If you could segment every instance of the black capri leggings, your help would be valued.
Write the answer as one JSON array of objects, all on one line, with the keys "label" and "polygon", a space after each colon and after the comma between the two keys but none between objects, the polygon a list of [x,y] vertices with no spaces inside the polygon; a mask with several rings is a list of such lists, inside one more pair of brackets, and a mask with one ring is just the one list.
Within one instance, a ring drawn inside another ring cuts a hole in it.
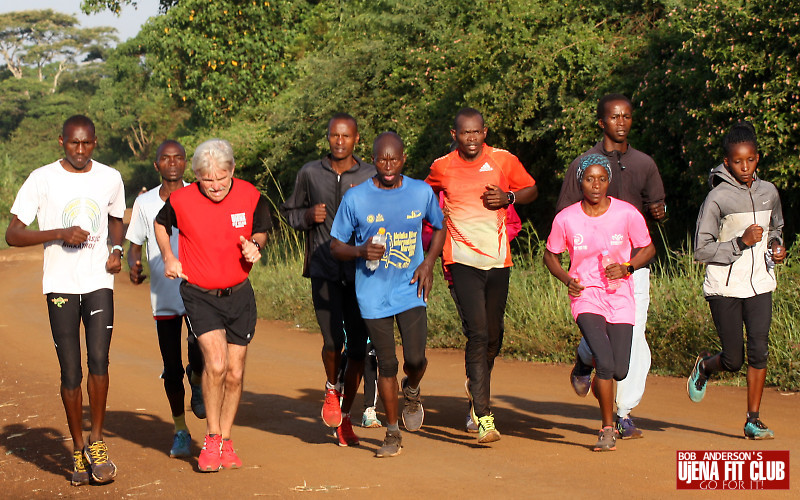
[{"label": "black capri leggings", "polygon": [[363,361],[366,355],[367,331],[364,321],[361,316],[357,301],[354,284],[349,284],[318,278],[311,278],[312,300],[318,322],[323,338],[323,350],[341,353],[345,344],[345,336],[347,337],[348,357],[356,361]]},{"label": "black capri leggings", "polygon": [[402,341],[404,365],[410,371],[416,371],[425,367],[427,363],[425,352],[427,337],[427,314],[425,306],[419,306],[390,317],[377,319],[365,319],[366,324],[369,331],[369,336],[375,348],[378,361],[378,372],[380,377],[393,377],[397,375],[399,366],[395,350],[394,323],[396,318]]},{"label": "black capri leggings", "polygon": [[82,374],[80,343],[80,322],[83,321],[85,332],[89,373],[95,375],[107,375],[109,360],[109,351],[112,334],[114,314],[113,293],[111,289],[103,288],[87,294],[68,294],[50,293],[46,294],[51,330],[61,370],[61,385],[68,390],[81,386]]},{"label": "black capri leggings", "polygon": [[583,336],[586,340],[594,356],[596,365],[596,376],[602,380],[614,379],[618,381],[626,378],[629,366],[633,331],[633,325],[621,323],[620,324],[608,323],[602,315],[588,313],[583,313],[578,315],[576,322]]},{"label": "black capri leggings", "polygon": [[738,372],[744,363],[744,337],[743,326],[746,326],[747,344],[747,355],[748,365],[756,369],[762,369],[766,368],[768,356],[768,337],[771,321],[771,293],[766,293],[747,298],[718,297],[709,297],[708,302],[717,331],[722,345],[721,366],[727,371]]}]

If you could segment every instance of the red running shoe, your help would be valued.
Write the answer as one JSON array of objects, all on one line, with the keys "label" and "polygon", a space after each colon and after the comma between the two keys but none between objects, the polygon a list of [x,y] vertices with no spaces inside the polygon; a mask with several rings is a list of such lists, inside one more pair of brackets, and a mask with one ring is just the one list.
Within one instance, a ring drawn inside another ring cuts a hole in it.
[{"label": "red running shoe", "polygon": [[349,414],[343,415],[341,425],[336,430],[336,434],[339,442],[339,446],[345,447],[350,446],[355,446],[359,445],[359,439],[355,434],[352,427],[350,416]]},{"label": "red running shoe", "polygon": [[241,461],[234,450],[232,442],[229,438],[222,441],[220,464],[222,468],[231,469],[239,468],[243,465]]},{"label": "red running shoe", "polygon": [[342,416],[340,404],[341,393],[334,389],[326,389],[325,398],[321,412],[321,416],[325,424],[329,427],[339,427],[342,422]]},{"label": "red running shoe", "polygon": [[217,472],[221,467],[221,456],[222,440],[221,435],[216,434],[214,435],[206,435],[204,441],[204,445],[200,453],[198,460],[198,467],[201,472]]}]

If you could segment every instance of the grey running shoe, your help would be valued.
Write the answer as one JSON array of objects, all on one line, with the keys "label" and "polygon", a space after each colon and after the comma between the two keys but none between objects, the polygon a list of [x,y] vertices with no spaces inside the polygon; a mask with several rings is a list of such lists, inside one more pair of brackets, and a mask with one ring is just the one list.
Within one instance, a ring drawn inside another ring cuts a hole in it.
[{"label": "grey running shoe", "polygon": [[399,431],[387,431],[382,446],[377,450],[376,455],[377,458],[392,457],[401,453],[402,447],[402,438]]},{"label": "grey running shoe", "polygon": [[82,450],[75,450],[73,453],[73,463],[74,467],[71,482],[72,486],[77,486],[84,485],[89,483],[89,469],[90,465],[84,458]]},{"label": "grey running shoe", "polygon": [[117,471],[116,467],[112,461],[108,458],[108,448],[105,442],[101,440],[87,445],[83,451],[85,457],[91,468],[91,474],[95,481],[99,483],[107,483],[111,481],[115,478]]},{"label": "grey running shoe", "polygon": [[411,432],[419,430],[423,424],[424,416],[424,411],[420,396],[420,389],[413,391],[408,385],[408,377],[404,377],[402,381],[401,385],[405,400],[404,407],[402,411],[402,417],[405,428]]},{"label": "grey running shoe", "polygon": [[617,431],[611,426],[607,426],[600,430],[599,435],[598,442],[593,446],[593,451],[612,451],[616,450],[616,437]]},{"label": "grey running shoe", "polygon": [[616,426],[617,431],[621,439],[635,439],[642,438],[643,434],[641,430],[635,425],[632,419],[628,416],[629,417],[619,418],[618,419]]},{"label": "grey running shoe", "polygon": [[206,413],[201,385],[192,383],[192,374],[191,365],[186,365],[186,372],[191,391],[190,405],[193,412],[198,419],[206,419]]}]

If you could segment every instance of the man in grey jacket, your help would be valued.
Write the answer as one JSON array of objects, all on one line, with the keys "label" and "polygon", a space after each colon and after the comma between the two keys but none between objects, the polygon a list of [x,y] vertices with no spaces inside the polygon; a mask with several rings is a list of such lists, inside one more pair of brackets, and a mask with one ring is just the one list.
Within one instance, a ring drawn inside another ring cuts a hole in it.
[{"label": "man in grey jacket", "polygon": [[[343,196],[347,190],[375,176],[376,168],[352,154],[359,139],[357,122],[350,114],[340,113],[333,115],[328,124],[327,137],[331,152],[323,158],[304,165],[297,174],[294,191],[281,207],[281,212],[294,229],[307,232],[303,276],[311,278],[312,298],[316,315],[323,338],[322,358],[327,378],[324,404],[321,412],[324,423],[330,427],[336,427],[340,446],[358,445],[358,440],[352,429],[349,413],[363,374],[367,340],[367,331],[359,310],[355,292],[355,262],[339,262],[330,253],[331,226]],[[341,393],[338,376],[345,339],[347,334],[348,359],[344,377],[344,394],[340,404]]]}]

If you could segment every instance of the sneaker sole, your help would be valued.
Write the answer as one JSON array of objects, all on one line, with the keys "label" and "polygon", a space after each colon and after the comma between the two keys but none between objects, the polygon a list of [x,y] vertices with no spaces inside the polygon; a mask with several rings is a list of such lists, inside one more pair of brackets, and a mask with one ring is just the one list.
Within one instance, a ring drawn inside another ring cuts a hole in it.
[{"label": "sneaker sole", "polygon": [[774,435],[770,436],[761,437],[755,436],[749,436],[745,435],[745,439],[750,440],[769,440],[774,439]]},{"label": "sneaker sole", "polygon": [[620,432],[620,439],[625,440],[636,439],[640,439],[644,437],[642,433],[637,434],[629,436],[622,436]]},{"label": "sneaker sole", "polygon": [[176,453],[170,452],[169,457],[172,458],[184,458],[192,456],[190,452],[182,453]]},{"label": "sneaker sole", "polygon": [[103,479],[98,478],[98,477],[93,474],[92,473],[92,477],[96,483],[101,484],[106,484],[114,480],[116,476],[116,471],[113,476],[109,478]]},{"label": "sneaker sole", "polygon": [[198,470],[201,472],[208,473],[219,472],[217,471],[221,470],[222,466],[220,464],[219,468],[216,469],[212,468],[202,468],[198,467]]},{"label": "sneaker sole", "polygon": [[402,447],[400,447],[396,453],[390,454],[380,454],[376,453],[376,458],[383,458],[392,457],[396,456],[400,454],[402,450]]},{"label": "sneaker sole", "polygon": [[362,422],[361,428],[378,428],[382,426],[383,425],[379,422],[372,422],[368,424],[364,425],[366,424]]},{"label": "sneaker sole", "polygon": [[594,447],[593,450],[595,452],[616,451],[616,446],[612,446],[614,447]]},{"label": "sneaker sole", "polygon": [[487,432],[484,436],[479,438],[478,441],[479,443],[484,444],[498,441],[502,438],[499,432],[495,430],[496,431],[491,431]]},{"label": "sneaker sole", "polygon": [[76,480],[71,480],[70,483],[72,486],[79,486],[86,485],[90,483],[88,476],[87,477],[85,480],[81,479],[83,480],[74,481]]}]

